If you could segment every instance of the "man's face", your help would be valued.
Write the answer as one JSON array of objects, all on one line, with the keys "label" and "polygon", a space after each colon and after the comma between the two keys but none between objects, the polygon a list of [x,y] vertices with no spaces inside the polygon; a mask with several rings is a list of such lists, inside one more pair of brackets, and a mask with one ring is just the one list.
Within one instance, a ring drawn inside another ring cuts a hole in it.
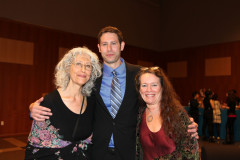
[{"label": "man's face", "polygon": [[98,44],[99,51],[101,54],[104,61],[107,65],[118,64],[119,64],[122,62],[120,61],[121,51],[123,51],[125,43],[123,42],[119,42],[117,34],[108,32],[103,34],[102,35],[100,38],[100,44]]}]

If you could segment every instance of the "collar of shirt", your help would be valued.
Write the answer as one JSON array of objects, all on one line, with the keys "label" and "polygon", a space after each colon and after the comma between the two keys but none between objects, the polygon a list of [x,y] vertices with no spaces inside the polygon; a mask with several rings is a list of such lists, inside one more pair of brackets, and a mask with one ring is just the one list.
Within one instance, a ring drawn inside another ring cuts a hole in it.
[{"label": "collar of shirt", "polygon": [[[121,64],[121,65],[116,68],[115,71],[117,72],[117,75],[118,77],[125,74],[126,72],[126,66],[125,62],[123,58],[120,59],[122,63]],[[112,72],[114,69],[113,69],[105,64],[104,62],[103,65],[103,75],[108,77],[112,77],[112,75],[113,77]]]}]

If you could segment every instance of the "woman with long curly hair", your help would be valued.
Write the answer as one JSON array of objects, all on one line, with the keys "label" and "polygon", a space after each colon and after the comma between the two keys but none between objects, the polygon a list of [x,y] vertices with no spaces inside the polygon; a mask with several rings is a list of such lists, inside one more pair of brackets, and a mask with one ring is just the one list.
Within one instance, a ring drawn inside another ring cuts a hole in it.
[{"label": "woman with long curly hair", "polygon": [[186,112],[183,107],[180,103],[176,94],[170,82],[165,74],[161,68],[157,67],[151,67],[149,68],[142,68],[137,75],[135,80],[136,82],[136,89],[140,94],[140,98],[143,102],[139,110],[138,122],[137,129],[137,155],[140,160],[143,157],[144,160],[161,159],[172,159],[176,160],[185,159],[199,159],[199,146],[196,138],[192,137],[187,131],[188,126],[191,122]]}]

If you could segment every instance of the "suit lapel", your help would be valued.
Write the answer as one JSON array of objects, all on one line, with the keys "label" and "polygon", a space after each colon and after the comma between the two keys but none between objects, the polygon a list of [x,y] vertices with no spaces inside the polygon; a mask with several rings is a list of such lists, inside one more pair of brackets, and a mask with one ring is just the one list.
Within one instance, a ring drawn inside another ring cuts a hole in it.
[{"label": "suit lapel", "polygon": [[111,116],[104,102],[103,101],[102,96],[101,98],[100,92],[102,80],[102,76],[96,80],[96,86],[95,84],[96,88],[95,86],[96,89],[95,94],[97,102],[100,104],[100,108],[101,107],[109,114],[110,118]]},{"label": "suit lapel", "polygon": [[122,110],[124,109],[122,108],[127,106],[127,104],[126,104],[129,99],[129,94],[128,96],[129,90],[130,89],[131,91],[132,87],[131,89],[132,85],[131,87],[132,84],[130,83],[132,80],[132,76],[133,76],[131,72],[131,68],[130,70],[131,67],[127,64],[129,63],[124,62],[126,63],[126,84],[125,93],[120,107],[116,116],[117,118],[117,116],[121,111]]}]

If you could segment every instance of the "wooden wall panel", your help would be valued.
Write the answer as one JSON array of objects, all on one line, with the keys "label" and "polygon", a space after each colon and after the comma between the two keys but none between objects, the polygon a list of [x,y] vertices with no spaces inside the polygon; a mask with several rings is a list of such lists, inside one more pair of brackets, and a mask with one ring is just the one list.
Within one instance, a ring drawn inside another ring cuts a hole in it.
[{"label": "wooden wall panel", "polygon": [[221,58],[217,58],[205,59],[205,76],[230,76],[231,74],[231,57],[219,57]]},{"label": "wooden wall panel", "polygon": [[138,59],[137,64],[144,67],[149,67],[154,66],[153,62],[151,61],[147,61],[139,60]]},{"label": "wooden wall panel", "polygon": [[[0,127],[0,136],[27,133],[29,132],[31,126],[31,122],[28,117],[28,110],[29,104],[41,97],[43,93],[47,93],[51,91],[55,88],[53,81],[54,76],[53,75],[55,66],[59,59],[59,48],[70,48],[81,46],[86,46],[100,56],[97,46],[97,38],[93,38],[85,36],[64,32],[49,29],[4,19],[0,19],[0,38],[5,38],[20,41],[26,41],[34,44],[33,54],[33,65],[6,63],[0,62],[0,111],[0,121],[4,121],[5,125]],[[122,53],[122,57],[129,63],[137,64],[142,61],[149,62],[150,65],[162,67],[167,74],[167,63],[173,62],[186,61],[187,63],[187,77],[181,78],[177,78],[171,77],[170,80],[180,98],[183,105],[187,105],[193,91],[202,88],[210,88],[217,93],[218,93],[221,101],[225,100],[225,94],[228,89],[233,89],[240,90],[240,75],[238,69],[240,66],[239,59],[240,61],[240,42],[233,42],[231,43],[219,44],[207,46],[169,51],[160,53],[155,51],[127,45]],[[231,76],[205,76],[205,59],[219,58],[220,57],[231,57]]]},{"label": "wooden wall panel", "polygon": [[59,62],[63,57],[69,50],[69,48],[65,48],[61,47],[60,46],[59,50],[58,54],[59,52],[58,57]]},{"label": "wooden wall panel", "polygon": [[169,77],[176,78],[183,78],[187,77],[187,61],[181,61],[179,62],[169,62],[167,65],[167,73]]},{"label": "wooden wall panel", "polygon": [[0,38],[0,62],[13,63],[31,65],[33,65],[33,57],[34,53],[33,52],[34,48],[34,44],[30,42],[16,40],[4,38]]},{"label": "wooden wall panel", "polygon": [[[164,62],[181,61],[187,61],[188,65],[188,76],[185,78],[170,78],[177,93],[180,97],[183,105],[187,105],[191,97],[192,92],[201,88],[211,89],[219,95],[220,101],[225,101],[225,93],[230,89],[235,89],[240,93],[240,87],[239,83],[240,79],[240,75],[236,68],[240,68],[240,63],[238,63],[240,56],[239,54],[240,50],[240,42],[233,42],[227,43],[192,48],[176,50],[165,52],[160,53],[164,55]],[[223,75],[205,76],[205,61],[208,59],[218,59],[224,57],[229,57],[231,60],[231,65],[228,69],[228,74],[230,72],[232,73],[225,76]],[[167,65],[165,64],[162,66],[164,67]],[[231,67],[231,71],[229,69]]]}]

